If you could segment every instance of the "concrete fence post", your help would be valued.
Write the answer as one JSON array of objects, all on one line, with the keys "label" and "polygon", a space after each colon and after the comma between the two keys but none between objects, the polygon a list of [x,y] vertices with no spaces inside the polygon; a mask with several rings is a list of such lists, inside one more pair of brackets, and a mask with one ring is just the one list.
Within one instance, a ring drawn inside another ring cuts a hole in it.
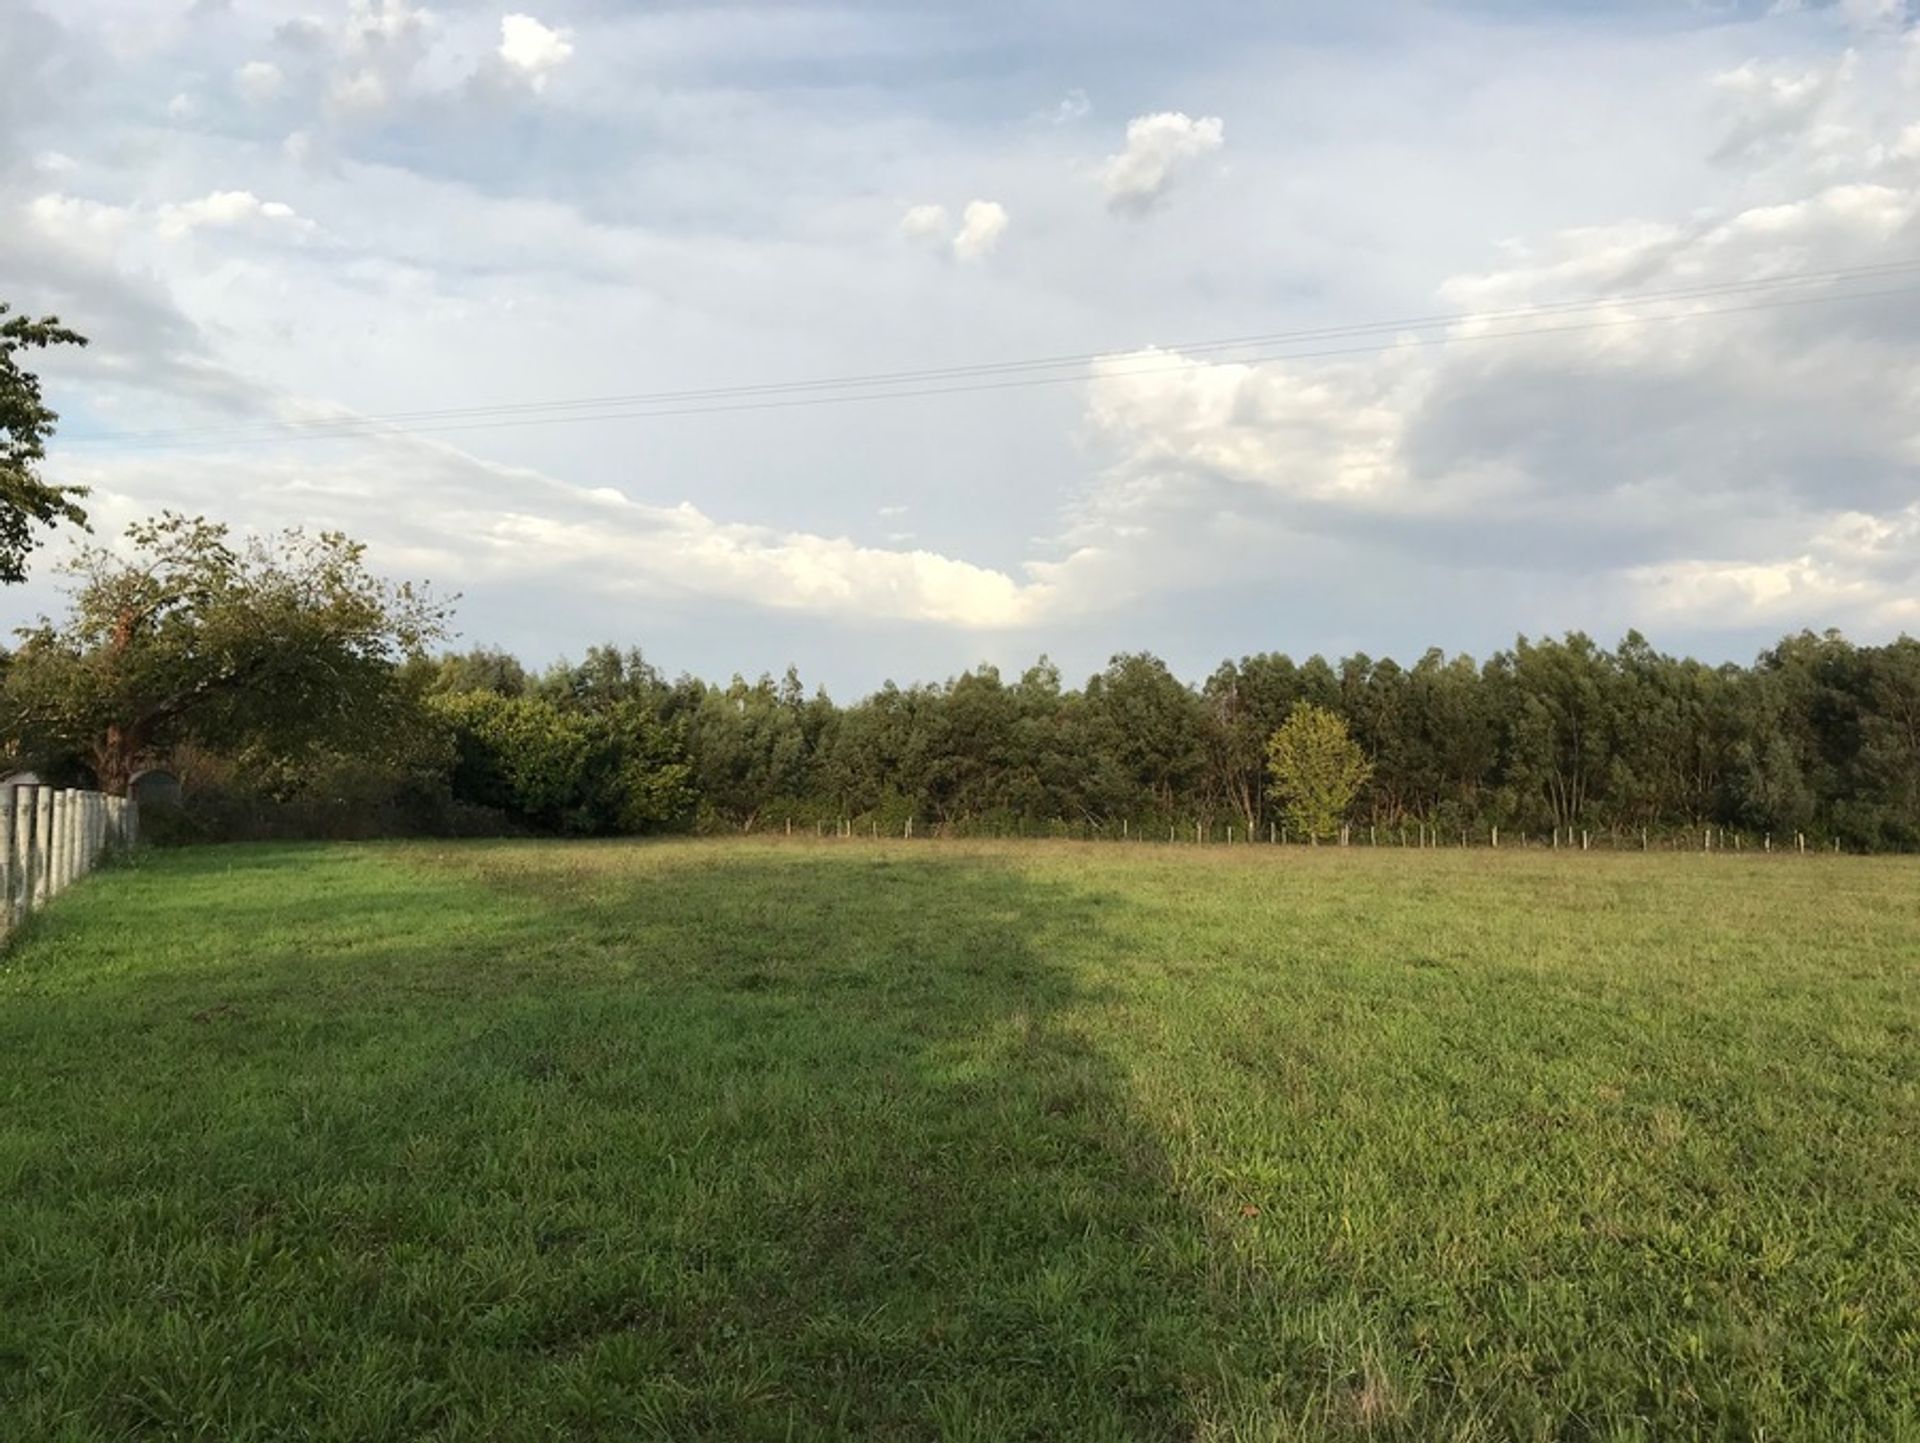
[{"label": "concrete fence post", "polygon": [[69,887],[84,875],[85,846],[85,819],[86,801],[84,792],[76,788],[67,789],[69,819],[68,824],[68,846],[69,850],[67,880]]},{"label": "concrete fence post", "polygon": [[47,788],[45,792],[47,809],[47,830],[43,845],[45,885],[42,903],[50,901],[60,889],[60,826],[62,806],[60,794],[57,789]]},{"label": "concrete fence post", "polygon": [[33,882],[32,873],[33,789],[29,787],[16,787],[9,790],[14,810],[13,829],[11,839],[11,869],[12,889],[10,900],[14,907],[13,919],[17,920],[32,908]]},{"label": "concrete fence post", "polygon": [[16,807],[15,840],[16,863],[19,873],[17,881],[18,911],[23,916],[32,911],[36,903],[39,864],[36,842],[38,787],[27,786],[14,789]]},{"label": "concrete fence post", "polygon": [[64,891],[70,879],[71,857],[71,815],[72,809],[70,791],[66,789],[56,789],[53,796],[53,853],[51,869],[52,893],[56,897]]},{"label": "concrete fence post", "polygon": [[35,866],[35,887],[32,905],[43,905],[51,898],[53,886],[53,842],[52,817],[54,796],[52,788],[38,785],[35,790],[34,850],[36,855]]},{"label": "concrete fence post", "polygon": [[10,930],[16,921],[14,901],[18,867],[16,860],[16,806],[17,788],[0,788],[0,931]]}]

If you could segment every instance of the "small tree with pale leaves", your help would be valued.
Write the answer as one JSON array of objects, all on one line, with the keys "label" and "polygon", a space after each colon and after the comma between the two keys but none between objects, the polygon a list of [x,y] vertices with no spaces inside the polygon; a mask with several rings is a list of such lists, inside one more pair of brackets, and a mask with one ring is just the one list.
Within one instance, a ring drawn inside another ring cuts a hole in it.
[{"label": "small tree with pale leaves", "polygon": [[1372,776],[1372,767],[1359,745],[1351,738],[1345,721],[1332,711],[1301,701],[1267,743],[1270,796],[1282,807],[1289,825],[1312,838],[1334,834],[1359,791]]}]

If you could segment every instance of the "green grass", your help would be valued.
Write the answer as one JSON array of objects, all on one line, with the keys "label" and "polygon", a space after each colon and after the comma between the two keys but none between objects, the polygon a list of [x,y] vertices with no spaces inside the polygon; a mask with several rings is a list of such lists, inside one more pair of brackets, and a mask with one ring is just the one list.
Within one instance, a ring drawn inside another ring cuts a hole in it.
[{"label": "green grass", "polygon": [[155,854],[77,887],[0,959],[0,1439],[121,1439],[1579,1439],[1920,1438],[1920,865],[1881,860],[815,842],[256,847]]}]

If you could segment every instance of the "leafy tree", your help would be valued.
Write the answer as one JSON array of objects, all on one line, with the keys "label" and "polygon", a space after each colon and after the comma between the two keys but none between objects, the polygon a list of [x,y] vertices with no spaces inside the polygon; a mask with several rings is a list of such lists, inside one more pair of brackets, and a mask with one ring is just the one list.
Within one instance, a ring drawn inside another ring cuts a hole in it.
[{"label": "leafy tree", "polygon": [[1615,661],[1583,634],[1573,632],[1562,642],[1546,639],[1534,644],[1521,637],[1512,653],[1496,657],[1492,666],[1499,705],[1506,714],[1506,773],[1523,806],[1519,820],[1524,824],[1541,822],[1572,828],[1579,823],[1592,803],[1604,796],[1611,766],[1618,695]]},{"label": "leafy tree", "polygon": [[810,752],[804,716],[804,696],[796,675],[789,673],[788,683],[778,687],[767,675],[750,685],[737,675],[726,689],[705,688],[690,718],[696,777],[702,799],[726,824],[750,831],[770,802],[795,799],[805,793]]},{"label": "leafy tree", "polygon": [[311,536],[297,529],[236,544],[224,525],[170,513],[127,528],[128,555],[91,547],[67,567],[77,580],[69,618],[27,630],[6,674],[4,700],[30,755],[71,749],[81,756],[103,790],[123,794],[133,773],[185,740],[231,754],[244,750],[293,761],[322,749],[375,745],[390,734],[408,698],[396,664],[444,631],[445,606],[410,584],[391,584],[368,571],[362,545],[334,531]]},{"label": "leafy tree", "polygon": [[516,657],[498,648],[476,647],[462,653],[450,653],[422,664],[429,674],[428,685],[431,691],[443,694],[457,694],[475,691],[488,691],[504,696],[521,696],[529,691],[531,683],[527,670]]},{"label": "leafy tree", "polygon": [[590,646],[580,664],[558,663],[539,680],[537,693],[558,703],[590,710],[603,710],[634,701],[658,711],[670,691],[665,680],[637,647],[623,651],[613,644]]},{"label": "leafy tree", "polygon": [[17,583],[25,578],[27,557],[36,544],[35,529],[66,522],[85,527],[86,514],[77,503],[85,488],[56,486],[41,480],[37,468],[58,417],[44,402],[39,378],[20,364],[19,353],[59,345],[86,346],[86,339],[49,316],[38,320],[23,315],[9,316],[11,307],[0,301],[0,583]]},{"label": "leafy tree", "polygon": [[1267,743],[1272,797],[1283,806],[1290,824],[1314,838],[1334,832],[1373,770],[1340,716],[1311,702],[1300,702]]},{"label": "leafy tree", "polygon": [[1104,672],[1089,680],[1085,693],[1088,745],[1099,750],[1090,754],[1111,760],[1111,773],[1121,790],[1092,798],[1094,813],[1110,816],[1171,816],[1204,774],[1206,760],[1202,746],[1202,704],[1192,690],[1176,678],[1161,659],[1146,653],[1116,655]]},{"label": "leafy tree", "polygon": [[435,709],[453,731],[456,755],[451,786],[456,800],[497,809],[518,822],[546,830],[580,834],[635,834],[669,829],[686,821],[694,803],[691,773],[679,736],[644,705],[629,701],[590,712],[537,696],[506,697],[494,692],[478,691],[434,698]]}]

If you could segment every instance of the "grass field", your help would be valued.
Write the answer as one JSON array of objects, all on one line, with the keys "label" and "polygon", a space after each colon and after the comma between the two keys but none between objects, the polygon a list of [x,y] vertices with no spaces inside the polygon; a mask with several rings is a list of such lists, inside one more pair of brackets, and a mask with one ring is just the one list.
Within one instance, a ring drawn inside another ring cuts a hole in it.
[{"label": "grass field", "polygon": [[76,888],[0,960],[0,1439],[121,1439],[1591,1439],[1920,1437],[1920,863],[1877,860],[809,842],[233,848],[156,854]]}]

